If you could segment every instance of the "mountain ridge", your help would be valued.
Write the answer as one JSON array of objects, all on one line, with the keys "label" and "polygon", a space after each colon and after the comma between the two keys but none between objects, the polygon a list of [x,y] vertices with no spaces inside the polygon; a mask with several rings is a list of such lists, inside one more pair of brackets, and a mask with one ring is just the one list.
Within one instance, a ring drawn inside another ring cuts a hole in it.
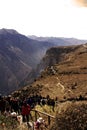
[{"label": "mountain ridge", "polygon": [[[65,45],[74,45],[85,44],[87,41],[87,40],[84,40],[75,38],[71,38],[57,37],[51,37],[53,36],[49,37],[44,37],[40,36],[40,37],[33,35],[31,35],[27,37],[29,37],[29,38],[40,41],[46,41],[59,44],[60,46],[62,45],[58,42],[62,41],[62,43],[66,42],[65,43]],[[62,44],[63,47],[64,44],[63,44]]]}]

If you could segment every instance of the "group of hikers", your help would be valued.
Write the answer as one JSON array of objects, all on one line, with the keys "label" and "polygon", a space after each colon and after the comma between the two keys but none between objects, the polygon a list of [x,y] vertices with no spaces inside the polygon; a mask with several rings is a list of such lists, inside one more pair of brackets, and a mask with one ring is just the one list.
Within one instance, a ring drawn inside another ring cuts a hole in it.
[{"label": "group of hikers", "polygon": [[[7,117],[10,115],[14,117],[16,117],[16,115],[21,115],[22,117],[22,122],[27,122],[25,121],[29,122],[30,111],[37,105],[41,105],[42,106],[46,104],[51,106],[53,107],[51,107],[54,112],[55,102],[55,100],[50,98],[48,94],[47,97],[43,97],[40,95],[35,95],[28,97],[27,98],[23,97],[20,98],[11,96],[12,95],[6,96],[1,96],[0,94],[0,114],[3,114]],[[36,130],[39,130],[39,125],[40,123],[44,124],[44,119],[43,121],[41,116],[39,119],[37,119],[36,123],[35,121]]]},{"label": "group of hikers", "polygon": [[20,97],[14,97],[10,95],[6,96],[0,96],[0,112],[3,113],[5,111],[9,111],[10,109],[11,112],[14,111],[18,113],[20,113],[22,108],[22,106],[25,102],[30,105],[31,109],[35,107],[37,105],[41,105],[42,106],[46,104],[50,106],[52,106],[52,110],[54,111],[55,103],[55,99],[51,99],[49,95],[46,96],[48,97],[42,97],[41,95],[37,95],[26,97],[28,98],[23,97],[19,98]]}]

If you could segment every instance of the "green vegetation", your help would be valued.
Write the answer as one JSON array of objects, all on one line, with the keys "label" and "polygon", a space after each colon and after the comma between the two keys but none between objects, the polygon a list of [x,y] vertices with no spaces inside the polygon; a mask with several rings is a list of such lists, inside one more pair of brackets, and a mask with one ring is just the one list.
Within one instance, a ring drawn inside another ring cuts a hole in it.
[{"label": "green vegetation", "polygon": [[8,130],[12,129],[17,130],[17,125],[18,127],[17,121],[13,118],[9,116],[10,117],[7,117],[1,114],[0,117],[0,130],[6,129],[6,130],[10,129]]}]

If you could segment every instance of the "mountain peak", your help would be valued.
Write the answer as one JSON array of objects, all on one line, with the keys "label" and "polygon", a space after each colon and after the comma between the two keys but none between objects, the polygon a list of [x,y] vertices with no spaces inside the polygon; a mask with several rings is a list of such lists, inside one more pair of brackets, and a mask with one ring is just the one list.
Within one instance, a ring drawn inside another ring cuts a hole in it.
[{"label": "mountain peak", "polygon": [[8,34],[6,33],[14,34],[18,34],[18,32],[16,30],[12,29],[7,29],[3,28],[1,29],[0,30],[0,34]]}]

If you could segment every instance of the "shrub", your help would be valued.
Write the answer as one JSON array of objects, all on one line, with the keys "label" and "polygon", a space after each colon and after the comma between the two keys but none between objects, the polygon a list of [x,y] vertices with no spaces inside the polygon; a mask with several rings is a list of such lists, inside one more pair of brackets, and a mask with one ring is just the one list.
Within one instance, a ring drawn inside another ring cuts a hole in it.
[{"label": "shrub", "polygon": [[6,129],[6,130],[11,129],[15,128],[13,129],[17,128],[17,123],[16,119],[12,118],[13,117],[8,117],[8,118],[3,115],[0,115],[0,130],[5,127]]},{"label": "shrub", "polygon": [[74,104],[72,105],[66,109],[66,110],[59,114],[57,113],[56,117],[55,122],[51,128],[50,130],[87,130],[87,104],[82,104],[76,105],[78,104]]}]

